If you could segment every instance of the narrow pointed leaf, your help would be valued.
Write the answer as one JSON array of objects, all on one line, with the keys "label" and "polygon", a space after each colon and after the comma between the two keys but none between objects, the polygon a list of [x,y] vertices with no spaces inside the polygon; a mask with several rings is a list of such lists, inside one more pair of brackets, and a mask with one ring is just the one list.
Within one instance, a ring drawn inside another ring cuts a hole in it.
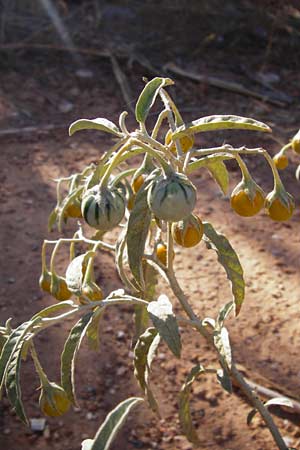
[{"label": "narrow pointed leaf", "polygon": [[210,159],[212,160],[208,160],[208,162],[206,166],[209,171],[221,189],[224,194],[226,194],[228,190],[229,184],[229,175],[226,167],[223,161],[221,160],[216,160]]},{"label": "narrow pointed leaf", "polygon": [[6,342],[3,347],[0,357],[0,394],[2,389],[5,378],[9,364],[14,355],[14,353],[18,347],[19,343],[24,341],[25,338],[32,328],[39,323],[41,319],[39,317],[31,321],[25,322],[15,329],[8,338]]},{"label": "narrow pointed leaf", "polygon": [[238,315],[240,311],[245,295],[245,284],[243,276],[243,270],[238,257],[236,253],[225,236],[216,232],[211,224],[204,222],[204,239],[206,244],[209,249],[212,249],[217,252],[218,260],[225,270],[228,278],[231,283],[232,292],[235,305],[235,314]]},{"label": "narrow pointed leaf", "polygon": [[79,296],[81,293],[82,284],[89,258],[95,255],[95,252],[89,251],[84,254],[78,256],[73,259],[70,263],[66,271],[66,282],[70,291]]},{"label": "narrow pointed leaf", "polygon": [[101,318],[104,311],[104,308],[97,307],[99,308],[96,308],[86,330],[86,335],[88,342],[89,348],[96,351],[99,350],[100,341],[99,334],[99,330]]},{"label": "narrow pointed leaf", "polygon": [[61,357],[61,385],[65,391],[70,401],[74,404],[76,404],[75,389],[74,370],[75,372],[75,360],[81,343],[91,319],[93,312],[89,312],[89,313],[83,316],[75,325],[72,329],[65,343],[63,351]]},{"label": "narrow pointed leaf", "polygon": [[160,295],[157,301],[150,302],[148,306],[148,311],[151,319],[155,327],[160,335],[165,341],[170,349],[177,358],[180,358],[181,352],[181,342],[179,330],[177,321],[175,316],[173,312],[172,304],[171,303],[166,295]]},{"label": "narrow pointed leaf", "polygon": [[190,403],[189,399],[192,386],[192,384],[197,377],[205,372],[205,368],[201,365],[195,365],[191,370],[186,380],[181,389],[179,400],[179,416],[180,422],[183,432],[189,441],[196,445],[200,443],[198,437],[196,430],[193,425],[192,420],[190,408]]},{"label": "narrow pointed leaf", "polygon": [[74,304],[72,300],[65,300],[67,301],[62,301],[45,308],[37,313],[32,317],[32,321],[33,320],[38,317],[43,318],[47,317],[51,317],[53,314],[62,310],[70,309],[74,308]]},{"label": "narrow pointed leaf", "polygon": [[106,417],[105,421],[103,423],[100,427],[94,438],[93,446],[89,450],[108,450],[113,441],[124,422],[127,416],[133,407],[137,406],[144,399],[135,397],[131,397],[122,402],[118,404],[116,408],[111,411]]},{"label": "narrow pointed leaf", "polygon": [[176,129],[171,138],[177,138],[181,137],[185,135],[192,134],[209,131],[229,129],[238,129],[258,131],[267,132],[271,132],[271,128],[266,124],[251,118],[244,117],[232,115],[214,115],[210,116],[203,117],[188,124],[182,126]]},{"label": "narrow pointed leaf", "polygon": [[153,411],[159,413],[158,405],[154,397],[150,387],[149,380],[149,376],[151,364],[155,355],[155,353],[160,341],[160,337],[157,332],[156,328],[148,328],[140,337],[137,342],[134,351],[134,373],[143,391],[147,397],[150,406]]},{"label": "narrow pointed leaf", "polygon": [[122,134],[116,125],[112,122],[104,118],[98,118],[94,119],[80,119],[72,123],[69,128],[69,135],[71,136],[77,131],[90,129],[102,131],[112,134],[119,137],[122,137]]},{"label": "narrow pointed leaf", "polygon": [[22,349],[24,345],[25,341],[21,339],[13,353],[12,357],[9,364],[8,364],[6,377],[5,384],[7,395],[10,402],[13,407],[15,412],[24,424],[28,425],[28,420],[25,413],[21,397],[20,372]]},{"label": "narrow pointed leaf", "polygon": [[135,279],[139,285],[143,287],[144,283],[142,268],[142,258],[144,254],[145,244],[151,221],[151,212],[148,205],[147,198],[147,190],[142,188],[138,193],[136,197],[135,202],[128,221],[126,237],[128,260],[130,269]]},{"label": "narrow pointed leaf", "polygon": [[164,78],[156,77],[147,83],[140,95],[136,104],[135,112],[136,120],[139,122],[144,123],[147,117],[150,110],[153,105],[158,94],[160,89],[168,85],[175,84],[172,80],[168,78]]},{"label": "narrow pointed leaf", "polygon": [[216,326],[219,331],[222,327],[229,314],[230,314],[234,307],[234,303],[231,301],[226,304],[220,309],[216,322]]},{"label": "narrow pointed leaf", "polygon": [[218,351],[222,363],[222,367],[229,370],[231,369],[232,359],[231,347],[229,339],[228,330],[224,327],[223,327],[219,330],[215,330],[213,334],[214,342],[214,344]]},{"label": "narrow pointed leaf", "polygon": [[55,207],[50,214],[48,220],[48,230],[49,232],[53,231],[54,224],[55,224],[57,220],[58,214],[57,208]]}]

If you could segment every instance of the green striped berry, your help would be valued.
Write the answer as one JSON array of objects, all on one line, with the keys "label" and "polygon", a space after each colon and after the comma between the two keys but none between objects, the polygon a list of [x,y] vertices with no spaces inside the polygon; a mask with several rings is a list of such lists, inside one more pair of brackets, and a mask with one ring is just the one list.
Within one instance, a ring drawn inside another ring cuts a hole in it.
[{"label": "green striped berry", "polygon": [[97,230],[106,231],[110,230],[119,224],[123,218],[125,213],[125,203],[124,198],[118,189],[114,188],[110,190],[106,188],[99,189],[99,185],[87,191],[82,200],[82,213],[83,217],[88,224],[89,225]]},{"label": "green striped berry", "polygon": [[186,217],[193,211],[196,201],[196,189],[186,176],[182,174],[174,174],[168,177],[157,179],[159,180],[150,187],[148,194],[148,203],[151,210],[157,218],[170,222],[177,222],[184,219]]}]

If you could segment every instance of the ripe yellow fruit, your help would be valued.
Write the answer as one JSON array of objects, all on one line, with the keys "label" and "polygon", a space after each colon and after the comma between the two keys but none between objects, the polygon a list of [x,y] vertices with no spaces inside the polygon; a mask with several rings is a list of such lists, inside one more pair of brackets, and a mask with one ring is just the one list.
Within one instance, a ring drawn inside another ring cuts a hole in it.
[{"label": "ripe yellow fruit", "polygon": [[288,165],[288,160],[287,156],[283,153],[280,152],[274,156],[273,159],[274,162],[277,169],[282,170],[284,170]]},{"label": "ripe yellow fruit", "polygon": [[234,211],[241,216],[246,217],[250,217],[255,215],[261,210],[264,205],[264,194],[262,190],[254,181],[255,180],[249,179],[251,180],[242,180],[236,187],[233,191],[230,200],[231,206]]},{"label": "ripe yellow fruit", "polygon": [[39,285],[42,290],[46,292],[50,293],[51,281],[51,273],[46,270],[44,271],[43,271],[39,279]]},{"label": "ripe yellow fruit", "polygon": [[291,143],[292,145],[292,149],[298,154],[300,154],[300,129],[299,131],[293,138]]},{"label": "ripe yellow fruit", "polygon": [[43,414],[48,416],[53,417],[61,416],[69,410],[70,406],[70,402],[64,389],[55,383],[50,383],[44,388],[43,386],[40,395],[39,402],[40,408]]},{"label": "ripe yellow fruit", "polygon": [[50,293],[59,301],[62,301],[70,299],[72,295],[72,293],[68,288],[67,284],[64,278],[56,275],[52,277],[50,289]]},{"label": "ripe yellow fruit", "polygon": [[133,180],[132,185],[132,189],[135,194],[139,191],[143,184],[145,179],[145,176],[142,174],[141,174]]},{"label": "ripe yellow fruit", "polygon": [[[186,153],[193,147],[194,143],[194,136],[192,135],[187,135],[180,138],[179,139],[179,140],[183,153]],[[169,145],[170,144],[172,140],[171,135],[172,137],[172,133],[169,129],[165,137],[165,145]],[[177,153],[176,147],[175,143],[173,143],[170,148],[171,152],[176,155]]]},{"label": "ripe yellow fruit", "polygon": [[175,242],[179,245],[187,248],[192,247],[196,245],[201,241],[204,231],[204,227],[199,217],[195,215],[191,214],[189,217],[179,222],[172,224],[172,235]]},{"label": "ripe yellow fruit", "polygon": [[67,207],[65,211],[65,215],[68,217],[75,218],[80,218],[82,217],[81,206],[80,202],[78,200],[74,200],[76,201],[70,203]]},{"label": "ripe yellow fruit", "polygon": [[266,208],[269,215],[272,220],[277,221],[284,221],[288,220],[292,217],[295,206],[294,201],[291,195],[285,192],[281,195],[276,192],[277,191],[273,191],[266,197]]},{"label": "ripe yellow fruit", "polygon": [[[98,301],[103,299],[103,293],[101,289],[95,282],[91,281],[85,283],[82,288],[82,294],[86,297],[91,301]],[[84,304],[84,298],[80,299],[80,303]]]},{"label": "ripe yellow fruit", "polygon": [[[156,248],[156,255],[159,261],[165,266],[167,266],[167,247],[165,244],[159,243]],[[175,255],[175,254],[173,251],[172,259],[174,259]]]}]

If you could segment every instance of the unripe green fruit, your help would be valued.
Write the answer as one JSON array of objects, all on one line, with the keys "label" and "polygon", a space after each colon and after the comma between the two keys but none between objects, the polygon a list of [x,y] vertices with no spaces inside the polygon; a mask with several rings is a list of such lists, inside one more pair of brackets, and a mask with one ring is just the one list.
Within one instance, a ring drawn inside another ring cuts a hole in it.
[{"label": "unripe green fruit", "polygon": [[111,230],[120,223],[124,216],[125,212],[125,204],[124,197],[116,187],[111,189],[105,188],[100,189],[98,186],[87,191],[82,200],[82,214],[86,222],[93,228],[103,231]]},{"label": "unripe green fruit", "polygon": [[196,201],[196,189],[186,176],[182,174],[174,174],[165,178],[160,178],[157,182],[153,184],[148,193],[148,203],[151,210],[158,219],[170,222],[177,222],[188,216],[194,209]]}]

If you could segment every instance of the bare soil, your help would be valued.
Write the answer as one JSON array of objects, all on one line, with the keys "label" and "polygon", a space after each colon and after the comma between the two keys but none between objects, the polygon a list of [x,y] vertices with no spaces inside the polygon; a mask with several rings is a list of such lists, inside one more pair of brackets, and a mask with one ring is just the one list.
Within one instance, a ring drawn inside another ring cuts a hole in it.
[{"label": "bare soil", "polygon": [[[47,235],[47,217],[55,203],[55,184],[51,179],[81,170],[84,165],[96,160],[111,143],[107,137],[93,132],[78,134],[71,138],[67,137],[67,124],[80,117],[106,117],[117,122],[119,112],[127,107],[112,76],[110,65],[106,62],[94,62],[92,80],[78,79],[73,72],[72,63],[58,58],[45,66],[43,58],[20,71],[7,69],[0,74],[0,129],[40,124],[61,124],[66,126],[45,134],[33,133],[1,138],[1,160],[0,173],[2,198],[0,308],[1,323],[12,317],[14,327],[54,300],[39,291],[38,280],[41,268],[40,253],[42,241]],[[292,155],[283,179],[287,188],[295,197],[297,208],[291,222],[274,223],[263,213],[254,218],[242,219],[230,209],[229,198],[224,197],[215,183],[204,170],[192,178],[199,190],[197,213],[227,236],[238,253],[244,269],[247,288],[246,300],[239,317],[228,322],[235,357],[249,379],[299,399],[300,346],[300,289],[299,285],[300,259],[299,209],[300,187],[294,175],[299,158]],[[92,437],[107,413],[120,401],[132,395],[141,395],[132,371],[132,310],[128,307],[114,307],[105,313],[101,329],[101,350],[97,353],[91,353],[84,342],[77,362],[76,379],[79,408],[58,419],[48,419],[45,433],[38,434],[26,429],[15,416],[4,397],[0,405],[0,448],[12,450],[79,450],[81,439]],[[181,434],[177,414],[178,393],[188,371],[194,363],[213,364],[216,360],[198,334],[182,329],[183,355],[181,360],[175,360],[163,343],[160,347],[153,368],[152,379],[155,392],[161,403],[162,420],[155,418],[145,404],[133,412],[113,446],[114,450],[152,449],[167,450],[187,450],[193,448]],[[237,390],[232,396],[224,392],[212,376],[204,376],[194,383],[192,409],[203,449],[252,450],[273,450],[275,446],[269,432],[258,417],[249,428],[246,424],[246,417],[251,408]],[[300,121],[300,111],[297,103],[287,108],[277,108],[262,102],[206,86],[178,79],[176,83],[176,95],[180,105],[185,103],[194,110],[183,112],[187,120],[205,115],[227,113],[251,116],[267,122],[276,130],[275,135],[284,142],[297,131]],[[193,251],[176,248],[175,264],[179,280],[199,316],[216,316],[218,309],[231,298],[227,278],[214,253],[201,244]],[[60,351],[73,322],[69,320],[38,336],[37,348],[46,371],[52,380],[59,380]],[[204,147],[227,141],[237,145],[264,146],[274,155],[280,145],[267,136],[251,132],[235,133],[223,132],[213,136],[208,132],[198,143]],[[38,380],[29,359],[23,364],[22,377],[23,399],[29,418],[42,417],[38,407]],[[104,252],[99,259],[98,277],[106,292],[121,286],[111,256]],[[300,448],[299,415],[283,414],[275,419],[290,447]],[[249,167],[257,182],[268,192],[272,187],[270,170],[262,160],[248,158]],[[291,70],[280,71],[281,79],[278,87],[293,97],[299,96],[300,72]],[[142,85],[142,72],[128,75],[136,97]],[[230,163],[231,188],[240,180],[240,172]],[[65,235],[71,235],[74,223],[65,228]],[[67,101],[71,103],[71,111],[62,112]],[[61,255],[61,268],[66,263],[67,253]],[[159,291],[169,293],[165,285],[160,282]],[[222,77],[231,77],[223,65]],[[271,66],[270,71],[278,72],[278,66]],[[129,127],[136,127],[131,117]]]}]

